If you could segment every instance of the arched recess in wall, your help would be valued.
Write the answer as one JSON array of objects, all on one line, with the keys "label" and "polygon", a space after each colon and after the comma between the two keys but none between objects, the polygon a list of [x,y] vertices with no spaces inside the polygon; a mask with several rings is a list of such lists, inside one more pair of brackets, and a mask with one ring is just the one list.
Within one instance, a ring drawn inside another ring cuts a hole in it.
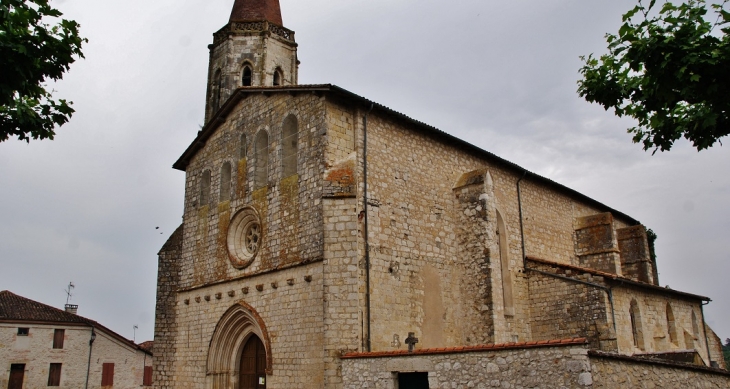
[{"label": "arched recess in wall", "polygon": [[273,77],[273,85],[275,86],[279,86],[283,84],[283,71],[278,67],[274,70]]},{"label": "arched recess in wall", "polygon": [[234,388],[238,386],[238,370],[244,345],[253,336],[259,337],[266,350],[266,374],[273,374],[271,347],[269,335],[264,322],[255,309],[246,303],[242,301],[230,308],[221,318],[217,324],[209,345],[207,364],[208,387],[215,388]]},{"label": "arched recess in wall", "polygon": [[250,63],[247,62],[243,64],[241,72],[241,85],[244,86],[252,86],[253,75],[252,74],[252,67]]},{"label": "arched recess in wall", "polygon": [[264,130],[262,130],[257,133],[254,144],[255,150],[254,152],[255,156],[254,186],[255,190],[261,188],[267,185],[268,181],[269,153],[269,140],[268,133]]},{"label": "arched recess in wall", "polygon": [[700,337],[700,331],[697,318],[694,311],[692,311],[691,318],[693,334],[695,339],[699,339]]},{"label": "arched recess in wall", "polygon": [[246,134],[241,134],[239,142],[239,159],[243,159],[247,157],[247,138]]},{"label": "arched recess in wall", "polygon": [[699,328],[697,323],[697,319],[693,310],[691,313],[692,335],[687,330],[683,330],[685,344],[684,347],[686,349],[699,349],[701,346],[701,342],[697,342],[699,339]]},{"label": "arched recess in wall", "polygon": [[504,312],[505,316],[515,316],[514,298],[511,272],[509,268],[510,263],[509,252],[509,245],[506,228],[505,224],[500,212],[497,209],[497,229],[502,280],[504,307]]},{"label": "arched recess in wall", "polygon": [[210,204],[210,194],[211,178],[211,174],[210,170],[205,170],[202,174],[200,183],[199,206],[204,206]]},{"label": "arched recess in wall", "polygon": [[645,350],[644,340],[640,310],[637,301],[634,299],[632,299],[630,305],[630,311],[629,311],[632,330],[633,340],[634,346],[635,346],[642,350]]},{"label": "arched recess in wall", "polygon": [[667,326],[669,337],[670,342],[675,345],[678,345],[678,339],[676,326],[675,319],[671,306],[668,302],[666,305],[666,316]]},{"label": "arched recess in wall", "polygon": [[298,136],[298,122],[296,117],[292,113],[286,117],[283,123],[282,130],[282,178],[288,177],[297,173]]},{"label": "arched recess in wall", "polygon": [[226,162],[221,166],[220,179],[220,193],[219,200],[220,202],[229,201],[231,196],[231,166],[230,162]]},{"label": "arched recess in wall", "polygon": [[217,69],[214,75],[213,84],[214,85],[213,90],[213,110],[216,111],[220,108],[222,92],[222,73],[221,69]]}]

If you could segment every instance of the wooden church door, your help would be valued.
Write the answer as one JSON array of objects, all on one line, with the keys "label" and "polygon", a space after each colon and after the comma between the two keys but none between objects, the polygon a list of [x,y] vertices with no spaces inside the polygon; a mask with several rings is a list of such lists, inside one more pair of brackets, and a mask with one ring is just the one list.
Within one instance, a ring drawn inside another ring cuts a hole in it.
[{"label": "wooden church door", "polygon": [[243,349],[240,364],[239,389],[266,389],[266,376],[265,372],[266,362],[266,350],[258,336],[252,335],[246,343]]}]

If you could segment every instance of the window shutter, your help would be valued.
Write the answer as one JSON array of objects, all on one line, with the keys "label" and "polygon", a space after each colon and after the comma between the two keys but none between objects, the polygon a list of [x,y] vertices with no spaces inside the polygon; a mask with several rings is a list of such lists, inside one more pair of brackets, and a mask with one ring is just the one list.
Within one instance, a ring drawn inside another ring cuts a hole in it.
[{"label": "window shutter", "polygon": [[152,381],[153,367],[151,366],[145,366],[144,369],[143,385],[146,386],[150,386],[152,385]]},{"label": "window shutter", "polygon": [[63,329],[57,329],[54,331],[53,348],[54,349],[63,349],[64,342],[65,330]]},{"label": "window shutter", "polygon": [[61,371],[62,363],[51,363],[49,368],[48,385],[46,386],[60,386],[61,375]]},{"label": "window shutter", "polygon": [[113,386],[114,367],[114,363],[103,363],[102,370],[102,381],[101,386]]}]

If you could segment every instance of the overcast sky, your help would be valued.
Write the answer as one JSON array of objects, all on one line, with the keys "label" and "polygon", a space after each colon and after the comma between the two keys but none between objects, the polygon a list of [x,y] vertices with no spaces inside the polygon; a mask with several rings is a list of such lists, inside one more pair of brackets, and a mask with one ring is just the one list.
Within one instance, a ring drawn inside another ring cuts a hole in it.
[{"label": "overcast sky", "polygon": [[[635,217],[658,234],[657,251],[661,285],[713,298],[705,309],[706,319],[722,339],[730,336],[730,299],[726,282],[730,281],[730,144],[698,153],[685,141],[679,141],[669,153],[645,153],[624,130],[633,124],[582,100],[576,93],[580,55],[605,52],[604,33],[618,31],[622,14],[636,3],[629,0],[417,0],[281,0],[284,25],[295,31],[299,46],[300,84],[332,83],[427,123]],[[62,309],[66,299],[64,289],[71,280],[76,286],[71,302],[80,305],[78,312],[132,339],[134,325],[138,325],[136,341],[153,339],[158,249],[181,222],[185,174],[170,167],[194,138],[203,121],[209,44],[213,33],[226,24],[234,0],[54,0],[50,2],[81,25],[81,34],[89,39],[83,50],[87,58],[76,62],[62,82],[55,85],[56,96],[71,99],[77,112],[68,124],[58,130],[55,141],[0,142],[0,288]]]}]

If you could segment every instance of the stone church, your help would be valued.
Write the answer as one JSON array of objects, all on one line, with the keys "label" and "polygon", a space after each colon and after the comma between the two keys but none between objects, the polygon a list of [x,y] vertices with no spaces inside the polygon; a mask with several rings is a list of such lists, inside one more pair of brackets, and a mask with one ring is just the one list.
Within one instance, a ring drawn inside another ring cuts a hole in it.
[{"label": "stone church", "polygon": [[632,217],[428,125],[334,85],[299,85],[296,34],[283,25],[279,0],[236,0],[228,23],[215,34],[210,49],[205,125],[172,167],[186,173],[183,222],[160,251],[157,296],[154,385],[159,388],[524,388],[542,387],[591,388],[653,386],[730,388],[717,336],[705,324],[702,307],[711,299],[659,286],[657,267],[645,227]]}]

